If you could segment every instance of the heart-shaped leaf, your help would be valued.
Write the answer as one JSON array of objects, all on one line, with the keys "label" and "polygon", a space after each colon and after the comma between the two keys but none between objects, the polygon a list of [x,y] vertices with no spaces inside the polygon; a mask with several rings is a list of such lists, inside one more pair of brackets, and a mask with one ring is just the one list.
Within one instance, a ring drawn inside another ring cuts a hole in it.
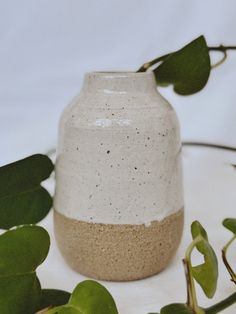
[{"label": "heart-shaped leaf", "polygon": [[72,294],[70,299],[69,304],[74,306],[78,308],[82,313],[91,314],[95,313],[98,314],[102,314],[106,313],[113,314],[117,314],[118,312],[113,298],[106,288],[97,282],[92,280],[87,280],[80,283],[75,289]]},{"label": "heart-shaped leaf", "polygon": [[194,221],[191,226],[191,230],[193,239],[195,239],[200,236],[201,239],[196,245],[197,250],[204,256],[204,263],[200,265],[192,267],[191,271],[195,279],[199,284],[208,298],[212,298],[214,295],[216,290],[218,277],[218,264],[216,255],[213,249],[209,243],[208,240],[207,234],[205,230],[198,221]]},{"label": "heart-shaped leaf", "polygon": [[46,312],[48,314],[52,314],[56,313],[61,314],[103,314],[107,313],[112,314],[118,314],[117,308],[113,298],[106,288],[97,282],[92,280],[86,280],[77,285],[77,286],[74,290],[67,305],[62,305],[64,306],[54,308]]},{"label": "heart-shaped leaf", "polygon": [[175,92],[181,95],[188,95],[193,94],[201,90],[206,84],[208,80],[210,73],[211,68],[210,61],[209,50],[204,36],[200,36],[181,49],[169,55],[154,71],[156,79],[158,85],[166,86],[167,85],[173,84]]},{"label": "heart-shaped leaf", "polygon": [[39,281],[36,275],[36,269],[44,260],[47,256],[50,244],[49,234],[42,227],[34,226],[23,226],[6,232],[0,236],[0,313],[9,314],[31,314],[40,308],[41,294],[41,289]]},{"label": "heart-shaped leaf", "polygon": [[191,308],[189,308],[186,304],[178,303],[172,303],[174,304],[170,304],[162,308],[160,314],[194,314],[194,313]]},{"label": "heart-shaped leaf", "polygon": [[7,165],[0,168],[0,228],[7,229],[17,225],[36,223],[43,219],[49,211],[52,205],[52,199],[49,193],[40,185],[42,181],[48,178],[53,170],[53,165],[51,161],[47,156],[38,154]]},{"label": "heart-shaped leaf", "polygon": [[223,223],[224,227],[231,231],[232,233],[236,235],[236,219],[232,218],[227,218],[225,219],[224,219]]}]

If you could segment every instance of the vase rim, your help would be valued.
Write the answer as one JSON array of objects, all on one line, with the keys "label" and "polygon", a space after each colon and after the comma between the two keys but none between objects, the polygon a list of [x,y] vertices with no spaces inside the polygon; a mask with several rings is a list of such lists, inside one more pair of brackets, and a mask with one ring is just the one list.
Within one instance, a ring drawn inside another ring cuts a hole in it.
[{"label": "vase rim", "polygon": [[128,72],[121,71],[115,72],[102,72],[89,72],[85,74],[84,82],[83,85],[82,92],[97,92],[105,94],[122,94],[135,93],[137,94],[144,93],[142,94],[156,92],[156,84],[153,72],[132,72],[126,71]]},{"label": "vase rim", "polygon": [[153,72],[151,71],[142,72],[128,71],[90,71],[92,72],[87,72],[86,75],[91,76],[89,75],[106,76],[104,77],[109,76],[107,77],[112,76],[124,77],[137,76],[148,76],[153,75]]}]

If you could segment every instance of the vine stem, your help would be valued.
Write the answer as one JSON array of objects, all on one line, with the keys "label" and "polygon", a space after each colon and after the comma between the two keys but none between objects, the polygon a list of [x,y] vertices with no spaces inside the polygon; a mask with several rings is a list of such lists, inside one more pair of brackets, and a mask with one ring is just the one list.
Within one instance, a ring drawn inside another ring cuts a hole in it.
[{"label": "vine stem", "polygon": [[163,61],[173,53],[169,53],[167,54],[166,54],[157,58],[154,59],[142,65],[137,71],[138,72],[144,72],[153,65],[160,62],[161,61]]},{"label": "vine stem", "polygon": [[185,254],[185,258],[183,260],[184,267],[186,279],[187,289],[187,305],[197,314],[203,314],[204,312],[198,305],[194,280],[191,269],[192,268],[191,259],[191,254],[196,245],[202,240],[202,237],[199,235],[191,242],[187,249]]},{"label": "vine stem", "polygon": [[234,235],[230,240],[224,247],[222,250],[222,258],[226,268],[227,268],[228,273],[230,274],[231,280],[232,281],[236,284],[236,275],[234,271],[230,265],[227,259],[226,255],[228,248],[236,238],[236,235]]},{"label": "vine stem", "polygon": [[44,314],[45,313],[53,307],[51,306],[48,307],[43,309],[35,313],[36,314]]},{"label": "vine stem", "polygon": [[[195,314],[203,314],[201,313],[210,314],[215,314],[220,312],[227,308],[233,304],[236,303],[236,292],[231,295],[225,299],[212,306],[208,308],[203,309],[198,306],[196,293],[194,281],[193,276],[191,270],[192,266],[191,261],[191,255],[193,250],[197,244],[197,243],[201,241],[202,237],[200,235],[194,239],[190,244],[187,249],[183,261],[185,272],[187,287],[187,305],[192,309]],[[222,251],[226,253],[227,249],[236,238],[236,234],[225,246]]]},{"label": "vine stem", "polygon": [[[223,53],[224,55],[224,56],[220,61],[213,65],[212,64],[212,68],[213,68],[219,65],[224,62],[227,57],[226,51],[229,50],[236,50],[236,46],[228,46],[221,45],[217,46],[212,46],[208,47],[208,50],[211,51],[219,51]],[[167,58],[174,52],[170,53],[169,53],[154,59],[142,65],[137,71],[138,72],[144,72],[148,70],[153,65],[165,60]]]},{"label": "vine stem", "polygon": [[212,148],[228,150],[232,151],[236,151],[236,147],[224,145],[223,144],[219,144],[203,142],[195,142],[187,141],[183,141],[182,144],[184,146],[200,146]]},{"label": "vine stem", "polygon": [[236,302],[236,292],[234,293],[225,299],[214,305],[208,308],[205,308],[204,310],[206,314],[214,314],[218,313],[227,308]]},{"label": "vine stem", "polygon": [[221,45],[217,46],[212,46],[208,47],[209,51],[219,51],[223,52],[227,50],[236,50],[236,46],[228,46]]}]

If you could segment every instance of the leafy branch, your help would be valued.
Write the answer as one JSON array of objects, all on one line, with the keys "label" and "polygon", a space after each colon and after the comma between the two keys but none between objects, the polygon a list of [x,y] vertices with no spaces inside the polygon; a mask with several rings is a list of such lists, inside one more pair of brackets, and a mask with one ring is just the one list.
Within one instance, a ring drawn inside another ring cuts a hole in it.
[{"label": "leafy branch", "polygon": [[[236,50],[236,46],[223,46],[223,45],[212,47],[208,47],[206,40],[204,36],[200,36],[179,50],[174,52],[168,53],[144,64],[139,68],[137,72],[144,72],[151,68],[156,78],[157,85],[163,86],[172,85],[174,86],[174,91],[181,95],[190,95],[200,91],[204,88],[209,78],[211,69],[223,63],[227,59],[227,50]],[[218,51],[223,53],[223,57],[220,61],[213,65],[211,65],[210,58],[210,51]]]},{"label": "leafy branch", "polygon": [[[23,225],[7,231],[0,236],[0,313],[9,314],[94,314],[118,314],[115,302],[110,293],[101,285],[95,281],[89,280],[84,281],[77,285],[72,294],[68,292],[54,289],[42,289],[36,271],[38,266],[43,263],[49,251],[50,239],[46,229],[33,225]],[[214,251],[209,242],[207,233],[198,221],[194,221],[191,226],[192,240],[186,251],[183,261],[187,286],[187,303],[177,303],[166,305],[161,309],[160,314],[211,314],[218,313],[236,302],[236,293],[208,308],[201,307],[198,303],[195,286],[197,282],[207,297],[212,298],[216,291],[218,276],[218,262]],[[3,179],[9,178],[13,181],[7,182],[5,186],[0,188],[1,195],[3,199],[7,196],[10,200],[20,193],[29,194],[32,187],[40,190],[42,180],[46,179],[54,168],[48,157],[41,155],[35,155],[1,168],[0,173],[4,174]],[[226,252],[236,237],[236,219],[228,218],[222,224],[233,233],[233,237],[225,246],[222,251],[223,260],[234,283],[236,276],[227,259]],[[195,249],[203,255],[204,261],[201,265],[192,266],[192,254]],[[18,213],[10,211],[13,220],[18,224],[22,224],[22,219],[17,218]],[[35,223],[35,215],[28,215],[27,223]],[[38,203],[37,210],[41,211],[44,203],[37,199]],[[18,174],[16,180],[11,179],[13,168]],[[23,215],[31,211],[31,205],[24,208]],[[7,220],[3,221],[3,225],[6,226]],[[29,166],[31,171],[25,171]],[[6,212],[10,210],[5,206]]]},{"label": "leafy branch", "polygon": [[222,258],[228,272],[230,274],[231,280],[232,281],[236,284],[236,275],[234,271],[230,265],[227,259],[227,256],[226,256],[228,249],[231,245],[236,239],[236,219],[232,218],[228,218],[223,221],[223,225],[229,230],[233,233],[233,235],[232,237],[224,247],[222,250]]}]

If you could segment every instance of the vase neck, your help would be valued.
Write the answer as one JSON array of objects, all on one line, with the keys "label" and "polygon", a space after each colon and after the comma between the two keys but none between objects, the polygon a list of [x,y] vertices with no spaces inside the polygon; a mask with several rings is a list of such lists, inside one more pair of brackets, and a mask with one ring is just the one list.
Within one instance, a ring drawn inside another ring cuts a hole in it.
[{"label": "vase neck", "polygon": [[151,72],[143,72],[139,73],[133,72],[92,72],[86,74],[83,85],[82,92],[89,93],[117,94],[136,94],[138,93],[147,94],[155,92],[156,94],[156,84],[154,74]]}]

